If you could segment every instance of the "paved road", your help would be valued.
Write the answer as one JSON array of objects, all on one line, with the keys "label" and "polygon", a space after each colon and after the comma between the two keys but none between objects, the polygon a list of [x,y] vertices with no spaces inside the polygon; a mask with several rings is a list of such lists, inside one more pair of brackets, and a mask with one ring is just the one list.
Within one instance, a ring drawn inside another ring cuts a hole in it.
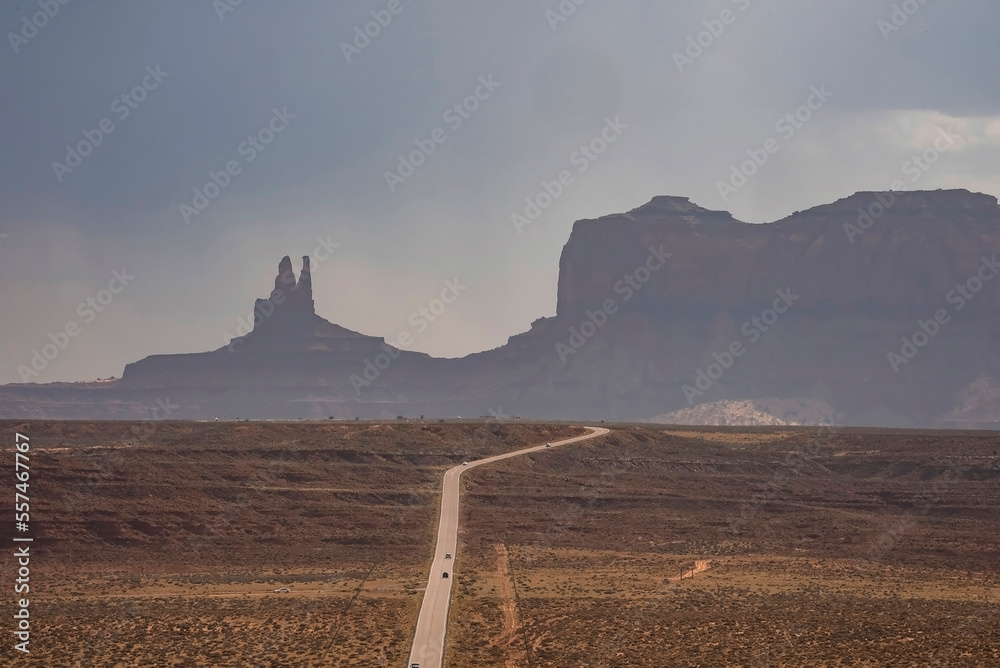
[{"label": "paved road", "polygon": [[[451,468],[444,474],[442,500],[437,543],[427,588],[424,595],[417,623],[414,640],[408,664],[419,663],[420,668],[442,668],[443,657],[453,575],[453,567],[456,555],[459,508],[460,478],[463,472],[472,468],[504,459],[547,449],[545,444],[475,461]],[[590,428],[593,433],[552,443],[552,448],[607,434],[609,430],[602,428]],[[453,559],[445,559],[446,554],[451,554]],[[448,573],[448,579],[441,577],[444,572]]]}]

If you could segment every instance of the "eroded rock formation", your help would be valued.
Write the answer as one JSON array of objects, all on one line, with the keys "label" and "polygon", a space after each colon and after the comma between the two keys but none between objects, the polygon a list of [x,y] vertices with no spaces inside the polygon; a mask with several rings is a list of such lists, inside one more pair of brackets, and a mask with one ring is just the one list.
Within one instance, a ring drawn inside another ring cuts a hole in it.
[{"label": "eroded rock formation", "polygon": [[53,399],[57,387],[0,388],[0,415],[21,416],[48,400],[79,417],[101,416],[137,395],[169,395],[180,417],[239,416],[282,417],[433,415],[483,415],[491,411],[540,418],[639,420],[662,415],[686,415],[703,405],[768,399],[789,406],[824,405],[845,424],[900,426],[1000,424],[1000,401],[978,379],[1000,373],[1000,279],[994,280],[1000,248],[1000,208],[995,197],[955,190],[858,194],[766,224],[745,224],[726,213],[702,208],[681,197],[659,197],[631,211],[576,223],[561,258],[556,311],[497,349],[453,360],[393,349],[382,341],[332,324],[315,313],[308,259],[297,281],[288,257],[282,259],[270,298],[257,300],[254,331],[214,352],[188,355],[154,356],[128,366],[120,383]]}]

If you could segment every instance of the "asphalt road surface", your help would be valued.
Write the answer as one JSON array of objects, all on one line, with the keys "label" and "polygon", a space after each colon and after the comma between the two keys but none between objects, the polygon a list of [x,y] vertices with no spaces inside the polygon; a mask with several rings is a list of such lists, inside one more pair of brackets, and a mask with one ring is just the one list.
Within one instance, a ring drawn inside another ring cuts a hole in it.
[{"label": "asphalt road surface", "polygon": [[[460,478],[463,472],[472,468],[504,459],[547,449],[546,444],[470,462],[453,467],[446,472],[443,479],[443,490],[437,543],[427,586],[418,618],[414,640],[407,666],[417,662],[423,668],[441,668],[443,659],[453,577],[453,568],[456,557],[459,504]],[[552,448],[607,434],[610,430],[590,427],[593,433],[552,443]],[[446,559],[446,554],[452,554],[452,559]],[[449,577],[443,578],[442,573],[447,573]]]}]

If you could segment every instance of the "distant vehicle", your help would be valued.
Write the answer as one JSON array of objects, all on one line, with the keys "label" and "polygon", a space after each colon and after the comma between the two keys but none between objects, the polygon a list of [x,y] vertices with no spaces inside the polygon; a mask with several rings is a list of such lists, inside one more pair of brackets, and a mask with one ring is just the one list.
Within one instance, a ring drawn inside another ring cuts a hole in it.
[{"label": "distant vehicle", "polygon": [[550,443],[546,443],[546,446],[544,447],[550,447],[553,445]]},{"label": "distant vehicle", "polygon": [[410,668],[420,668],[420,664],[415,662],[414,662],[410,664]]},{"label": "distant vehicle", "polygon": [[466,461],[464,461],[462,465],[464,466],[468,466],[468,462]]},{"label": "distant vehicle", "polygon": [[445,572],[442,574],[442,578],[444,579],[447,579],[449,576],[447,572]]},{"label": "distant vehicle", "polygon": [[446,553],[445,559],[451,559],[452,557],[451,553]]},{"label": "distant vehicle", "polygon": [[274,593],[289,593],[290,589],[284,587],[274,590]]}]

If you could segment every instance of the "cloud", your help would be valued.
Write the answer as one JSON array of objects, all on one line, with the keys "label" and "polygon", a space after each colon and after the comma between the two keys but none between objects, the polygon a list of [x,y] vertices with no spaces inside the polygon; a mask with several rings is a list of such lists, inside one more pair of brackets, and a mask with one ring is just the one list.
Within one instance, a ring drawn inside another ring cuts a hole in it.
[{"label": "cloud", "polygon": [[[954,123],[968,142],[939,163],[919,187],[995,188],[1000,90],[990,85],[1000,61],[993,32],[1000,6],[984,0],[949,5],[930,3],[888,42],[875,25],[886,7],[861,0],[760,0],[681,76],[670,55],[732,3],[639,1],[584,4],[553,32],[544,12],[559,3],[471,1],[411,2],[348,64],[341,47],[377,6],[366,2],[243,3],[221,21],[209,2],[147,5],[111,0],[100,7],[74,3],[1,68],[0,230],[10,235],[0,246],[1,304],[8,357],[43,336],[65,307],[57,282],[93,287],[111,267],[124,263],[144,266],[143,282],[128,293],[129,318],[115,324],[139,333],[141,344],[128,349],[111,329],[96,335],[91,361],[77,366],[68,355],[59,378],[115,375],[136,355],[220,346],[220,334],[260,296],[279,257],[309,253],[317,234],[333,234],[349,251],[316,294],[325,316],[366,333],[388,335],[433,282],[456,273],[474,287],[426,339],[426,351],[455,355],[494,346],[555,309],[557,262],[574,220],[630,209],[659,194],[685,195],[708,208],[730,208],[741,220],[766,221],[864,189],[885,187],[942,124]],[[774,132],[775,119],[798,106],[810,86],[826,84],[838,94],[754,180],[723,206],[715,182],[739,156]],[[508,217],[615,114],[629,120],[630,129],[525,235],[514,234]],[[384,178],[400,152],[443,123],[442,113],[490,73],[505,85],[395,193],[388,192]],[[111,111],[111,104],[158,64],[171,75],[61,184],[50,163]],[[273,109],[286,106],[297,118],[187,227],[177,212],[268,120]],[[19,14],[0,11],[0,27],[16,26]],[[0,383],[18,380],[10,364],[0,367]],[[352,271],[369,279],[352,283]]]}]

